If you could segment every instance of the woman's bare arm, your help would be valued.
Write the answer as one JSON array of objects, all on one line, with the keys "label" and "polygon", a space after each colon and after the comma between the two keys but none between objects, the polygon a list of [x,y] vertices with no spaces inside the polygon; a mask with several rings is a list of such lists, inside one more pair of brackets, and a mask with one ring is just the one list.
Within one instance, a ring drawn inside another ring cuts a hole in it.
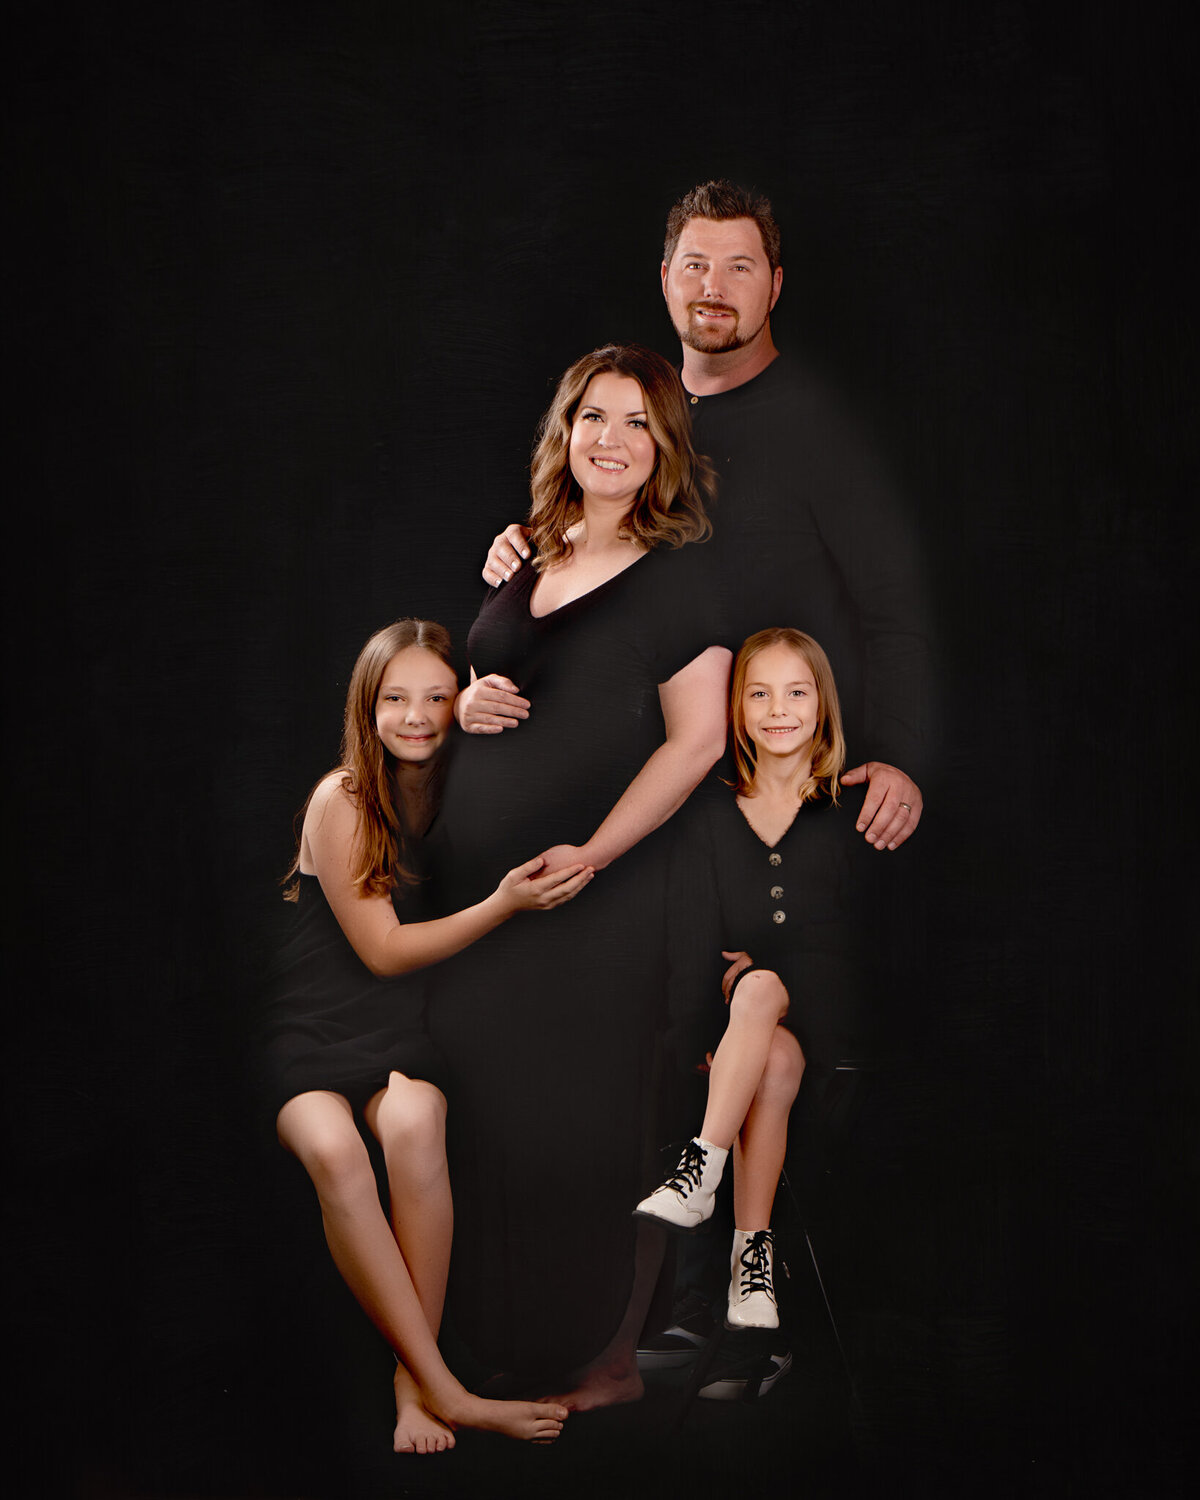
[{"label": "woman's bare arm", "polygon": [[725,744],[728,682],[732,656],[727,648],[714,646],[706,649],[658,689],[667,737],[653,753],[599,827],[581,848],[560,844],[544,852],[545,868],[551,871],[577,863],[602,870],[675,813],[721,755]]}]

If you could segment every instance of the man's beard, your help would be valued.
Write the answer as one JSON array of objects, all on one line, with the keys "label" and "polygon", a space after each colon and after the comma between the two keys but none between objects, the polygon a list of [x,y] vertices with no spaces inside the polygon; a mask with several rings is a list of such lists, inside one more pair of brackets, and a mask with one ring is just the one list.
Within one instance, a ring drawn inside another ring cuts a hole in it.
[{"label": "man's beard", "polygon": [[711,326],[696,320],[692,311],[694,304],[689,306],[687,318],[682,327],[676,326],[676,330],[683,344],[701,353],[712,354],[733,351],[744,347],[759,335],[766,321],[765,317],[758,327],[747,333],[742,331],[739,315],[735,311],[729,326]]}]

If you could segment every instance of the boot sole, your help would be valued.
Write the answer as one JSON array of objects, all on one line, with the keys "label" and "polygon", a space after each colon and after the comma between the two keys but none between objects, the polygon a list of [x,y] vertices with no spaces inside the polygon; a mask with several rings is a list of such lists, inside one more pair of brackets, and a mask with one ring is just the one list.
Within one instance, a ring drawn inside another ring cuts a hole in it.
[{"label": "boot sole", "polygon": [[724,1321],[725,1329],[732,1332],[752,1329],[773,1331],[780,1327],[778,1316],[772,1323],[731,1322],[726,1314]]},{"label": "boot sole", "polygon": [[711,1215],[697,1224],[692,1226],[678,1224],[674,1220],[636,1208],[631,1216],[663,1226],[676,1233],[685,1234],[695,1234],[707,1227],[711,1219]]},{"label": "boot sole", "polygon": [[669,1350],[640,1349],[636,1351],[636,1361],[640,1371],[655,1371],[682,1368],[695,1363],[707,1341],[702,1339],[697,1339],[696,1343],[686,1348],[681,1347]]},{"label": "boot sole", "polygon": [[702,1387],[698,1394],[703,1399],[729,1402],[760,1399],[768,1394],[775,1384],[787,1374],[793,1364],[790,1352],[780,1357],[770,1359],[771,1368],[755,1383],[750,1377],[732,1377],[720,1378]]}]

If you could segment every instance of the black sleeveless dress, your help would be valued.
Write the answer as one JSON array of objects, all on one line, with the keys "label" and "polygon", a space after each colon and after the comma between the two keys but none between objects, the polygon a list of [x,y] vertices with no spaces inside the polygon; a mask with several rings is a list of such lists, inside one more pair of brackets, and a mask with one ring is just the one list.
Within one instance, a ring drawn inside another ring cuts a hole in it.
[{"label": "black sleeveless dress", "polygon": [[[357,1111],[386,1083],[392,1069],[446,1088],[446,1066],[431,1042],[425,1026],[425,973],[380,980],[363,964],[344,935],[315,875],[302,874],[292,927],[274,967],[264,1021],[263,1052],[263,1095],[272,1119],[285,1102],[303,1092],[321,1089],[341,1093]],[[425,884],[392,895],[401,922],[425,920],[433,915]]]},{"label": "black sleeveless dress", "polygon": [[[431,1035],[450,1066],[455,1105],[448,1124],[457,1221],[449,1306],[457,1334],[493,1369],[532,1374],[565,1372],[599,1352],[617,1328],[631,1290],[634,1235],[630,1207],[639,1197],[654,1027],[663,1006],[665,843],[663,828],[620,857],[573,901],[551,913],[522,913],[432,973]],[[647,554],[607,583],[541,619],[531,616],[532,567],[489,596],[469,636],[470,661],[477,674],[504,673],[532,702],[528,721],[497,736],[462,736],[448,776],[442,813],[454,906],[481,899],[506,871],[558,843],[582,844],[590,837],[665,736],[657,688],[706,648],[703,546]]]}]

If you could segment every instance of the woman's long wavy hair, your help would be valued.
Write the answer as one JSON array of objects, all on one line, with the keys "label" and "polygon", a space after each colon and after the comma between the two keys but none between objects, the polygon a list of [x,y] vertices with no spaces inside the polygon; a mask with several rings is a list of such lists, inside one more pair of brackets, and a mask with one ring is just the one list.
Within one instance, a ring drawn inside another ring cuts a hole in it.
[{"label": "woman's long wavy hair", "polygon": [[[376,706],[384,671],[394,656],[411,647],[422,647],[440,658],[454,676],[450,634],[438,623],[406,617],[376,632],[364,645],[353,668],[346,698],[339,765],[344,787],[358,810],[358,832],[354,849],[353,881],[361,895],[388,895],[396,885],[410,886],[418,882],[407,860],[406,835],[410,824],[395,779],[395,757],[382,744],[376,726]],[[284,879],[286,899],[297,900],[300,850],[298,837],[296,855]],[[429,774],[428,800],[436,807],[445,767],[440,756]],[[300,828],[312,796],[312,791],[296,819]]]},{"label": "woman's long wavy hair", "polygon": [[818,697],[817,725],[814,729],[811,774],[800,790],[800,803],[824,795],[836,803],[839,777],[844,766],[846,753],[839,700],[831,666],[823,648],[808,634],[790,627],[772,627],[753,634],[741,646],[734,663],[730,693],[736,774],[735,791],[737,795],[751,796],[757,765],[757,751],[746,729],[743,699],[751,663],[762,651],[779,644],[787,645],[802,655],[812,671]]},{"label": "woman's long wavy hair", "polygon": [[661,545],[674,547],[708,538],[712,530],[705,508],[716,492],[715,472],[707,459],[694,450],[686,394],[678,374],[663,357],[641,346],[612,344],[596,349],[575,362],[560,379],[553,402],[539,424],[531,466],[531,507],[527,520],[536,554],[533,566],[540,570],[568,556],[572,549],[565,533],[582,517],[582,492],[570,469],[569,446],[574,417],[590,379],[608,372],[636,380],[644,394],[648,428],[657,448],[653,470],[637,496],[623,524],[623,533],[647,549]]}]

